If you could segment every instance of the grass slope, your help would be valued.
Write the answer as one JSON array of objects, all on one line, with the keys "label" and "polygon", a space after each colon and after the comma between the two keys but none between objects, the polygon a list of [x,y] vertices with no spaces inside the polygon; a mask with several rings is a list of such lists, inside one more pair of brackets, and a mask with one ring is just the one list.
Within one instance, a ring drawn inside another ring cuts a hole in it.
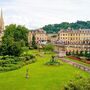
[{"label": "grass slope", "polygon": [[[46,55],[41,56],[43,57],[37,56],[37,62],[29,65],[25,66],[22,68],[18,70],[2,73],[0,73],[0,90],[62,90],[61,86],[62,87],[65,83],[67,83],[68,80],[73,79],[77,72],[81,74],[81,75],[85,77],[89,77],[89,74],[76,68],[65,63],[62,64],[64,65],[58,66],[47,66],[43,65],[48,61],[49,61],[49,60],[51,56],[51,54],[44,54]],[[29,72],[30,78],[28,79],[25,78],[26,70],[26,68],[29,68]],[[31,51],[28,53],[31,53],[35,54],[40,52]]]}]

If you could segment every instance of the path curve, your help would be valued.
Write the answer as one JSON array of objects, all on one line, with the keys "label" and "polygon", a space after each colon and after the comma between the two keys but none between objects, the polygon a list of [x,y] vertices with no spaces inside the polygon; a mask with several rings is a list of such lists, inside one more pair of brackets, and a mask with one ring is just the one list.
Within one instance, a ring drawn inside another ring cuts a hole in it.
[{"label": "path curve", "polygon": [[66,59],[64,58],[60,58],[61,61],[62,59],[62,61],[67,63],[71,65],[80,69],[89,73],[90,75],[90,67],[80,64],[77,63]]}]

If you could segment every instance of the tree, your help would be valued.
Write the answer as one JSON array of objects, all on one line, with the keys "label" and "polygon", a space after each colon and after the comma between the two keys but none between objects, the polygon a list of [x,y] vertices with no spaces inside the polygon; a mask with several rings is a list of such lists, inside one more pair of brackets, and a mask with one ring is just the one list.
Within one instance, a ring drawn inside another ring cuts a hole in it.
[{"label": "tree", "polygon": [[85,57],[89,56],[88,55],[88,51],[86,50],[84,54]]},{"label": "tree", "polygon": [[54,46],[52,44],[48,44],[44,46],[43,50],[46,51],[53,51],[54,50]]},{"label": "tree", "polygon": [[35,49],[37,49],[36,40],[35,41],[35,36],[33,34],[32,41],[32,47]]},{"label": "tree", "polygon": [[28,29],[23,26],[19,25],[18,26],[14,24],[10,24],[12,25],[6,26],[4,36],[2,39],[2,45],[0,47],[0,54],[3,55],[12,55],[16,56],[20,55],[21,51],[22,51],[22,47],[27,46],[28,41],[27,43],[28,39],[27,36],[28,38]]},{"label": "tree", "polygon": [[67,56],[71,55],[71,51],[67,51],[66,54]]},{"label": "tree", "polygon": [[13,38],[15,42],[20,41],[26,42],[25,43],[26,46],[28,43],[28,29],[26,27],[19,25],[13,24],[9,24],[11,25],[6,26],[4,35],[3,40],[7,38],[8,37],[12,38],[11,37]]},{"label": "tree", "polygon": [[7,48],[8,52],[7,53],[8,55],[19,56],[20,55],[22,50],[21,47],[20,42],[14,42],[12,45]]},{"label": "tree", "polygon": [[15,42],[12,37],[8,37],[10,38],[5,38],[3,43],[2,44],[0,48],[1,53],[0,54],[3,55],[8,55],[19,56],[20,55],[22,50],[21,47],[21,42]]},{"label": "tree", "polygon": [[79,55],[79,51],[77,49],[76,53],[77,57]]},{"label": "tree", "polygon": [[68,30],[68,27],[72,28],[76,30],[81,28],[82,29],[90,29],[90,21],[78,21],[73,23],[63,22],[59,24],[52,24],[46,25],[42,28],[48,33],[56,33],[62,29],[66,30],[67,28]]},{"label": "tree", "polygon": [[90,60],[90,52],[86,52],[85,55],[86,59],[89,60]]},{"label": "tree", "polygon": [[83,51],[80,51],[80,52],[79,56],[83,56]]},{"label": "tree", "polygon": [[73,55],[75,55],[75,51],[73,49],[72,54]]}]

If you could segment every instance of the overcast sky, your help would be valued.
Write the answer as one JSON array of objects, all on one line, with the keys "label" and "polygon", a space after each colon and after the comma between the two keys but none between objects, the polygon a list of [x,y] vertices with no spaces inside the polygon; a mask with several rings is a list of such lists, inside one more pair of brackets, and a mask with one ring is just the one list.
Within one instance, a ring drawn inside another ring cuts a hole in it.
[{"label": "overcast sky", "polygon": [[78,20],[83,20],[85,21],[90,20],[90,0],[0,0],[0,8],[2,8],[4,17],[5,25],[12,23],[21,24],[26,26],[31,29],[33,29],[41,27],[45,25],[50,24],[65,22],[76,22]]}]

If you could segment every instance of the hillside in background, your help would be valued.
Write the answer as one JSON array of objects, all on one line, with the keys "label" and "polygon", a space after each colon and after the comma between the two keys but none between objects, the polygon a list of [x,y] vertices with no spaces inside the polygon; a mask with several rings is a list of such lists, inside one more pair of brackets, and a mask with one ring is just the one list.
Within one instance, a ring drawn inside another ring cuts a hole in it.
[{"label": "hillside in background", "polygon": [[90,29],[90,21],[78,21],[74,23],[63,22],[59,24],[52,24],[46,25],[42,28],[48,33],[56,33],[62,29],[66,29],[64,30],[68,29],[69,26],[71,28],[75,30],[82,28],[80,29]]}]

